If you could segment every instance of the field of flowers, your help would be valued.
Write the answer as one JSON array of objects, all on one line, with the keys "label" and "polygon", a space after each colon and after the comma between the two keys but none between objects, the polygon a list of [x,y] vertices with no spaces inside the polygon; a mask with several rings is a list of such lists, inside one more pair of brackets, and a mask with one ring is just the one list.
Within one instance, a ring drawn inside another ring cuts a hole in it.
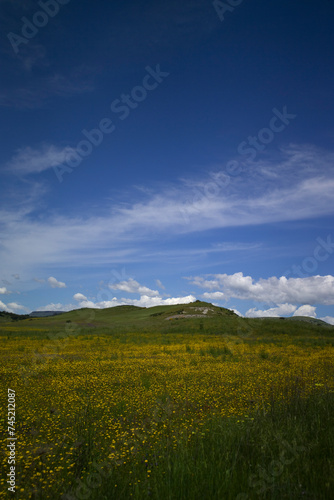
[{"label": "field of flowers", "polygon": [[[130,498],[197,498],[193,493],[183,491],[182,478],[195,481],[199,470],[195,455],[206,441],[220,442],[216,435],[222,427],[231,434],[247,433],[258,417],[265,419],[285,403],[308,401],[309,397],[325,392],[330,395],[334,390],[334,348],[331,344],[319,346],[297,345],[286,336],[277,342],[251,338],[248,342],[236,341],[217,335],[176,335],[128,334],[117,338],[110,335],[82,335],[55,342],[35,337],[0,337],[2,443],[7,439],[7,387],[16,391],[16,496],[21,499],[40,498],[47,499]],[[254,472],[250,464],[243,478],[239,477],[240,489],[215,495],[210,494],[207,498],[291,498],[281,492],[281,496],[270,496],[268,488],[259,497],[254,486],[250,487],[249,473]],[[1,454],[0,498],[7,498],[8,453],[4,445]],[[231,468],[221,472],[226,481],[238,482]],[[281,481],[288,468],[297,465],[297,457],[294,465],[284,466],[281,474],[269,476]],[[183,470],[177,473],[177,458],[184,453]],[[208,468],[206,487],[210,489],[210,461],[201,465]],[[277,444],[277,456],[284,456],[281,445]],[[333,479],[329,479],[325,489],[333,487]],[[326,498],[309,496],[301,494],[300,498]],[[300,442],[305,451],[309,443]],[[249,456],[249,450],[244,450],[244,456]]]}]

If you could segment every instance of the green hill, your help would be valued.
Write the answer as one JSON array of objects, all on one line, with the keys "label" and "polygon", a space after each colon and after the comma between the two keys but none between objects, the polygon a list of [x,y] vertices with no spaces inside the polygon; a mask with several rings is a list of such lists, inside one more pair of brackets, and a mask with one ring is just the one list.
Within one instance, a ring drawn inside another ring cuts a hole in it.
[{"label": "green hill", "polygon": [[10,313],[5,311],[0,311],[0,323],[7,322],[17,321],[25,319],[29,317],[29,315],[19,315],[14,313]]},{"label": "green hill", "polygon": [[17,316],[2,312],[0,327],[0,334],[14,335],[29,334],[41,336],[53,331],[65,334],[113,334],[120,335],[130,333],[174,334],[183,333],[202,333],[210,335],[236,336],[251,339],[264,336],[268,338],[279,335],[286,335],[308,339],[321,336],[333,337],[334,327],[320,320],[303,317],[281,318],[242,318],[229,309],[218,307],[206,302],[197,301],[193,303],[145,308],[130,305],[126,305],[103,309],[79,309],[49,317],[33,317],[21,316],[19,322]]}]

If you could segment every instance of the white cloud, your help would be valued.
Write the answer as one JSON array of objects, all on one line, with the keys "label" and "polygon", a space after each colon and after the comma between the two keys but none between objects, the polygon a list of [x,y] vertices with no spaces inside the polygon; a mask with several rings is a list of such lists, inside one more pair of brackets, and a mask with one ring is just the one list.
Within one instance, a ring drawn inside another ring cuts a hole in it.
[{"label": "white cloud", "polygon": [[277,317],[288,316],[293,313],[293,317],[300,316],[309,317],[313,318],[317,318],[316,307],[308,305],[303,305],[298,308],[294,305],[285,303],[287,304],[280,304],[276,307],[271,308],[266,310],[258,310],[255,308],[249,309],[245,314],[245,316],[250,318],[265,317]]},{"label": "white cloud", "polygon": [[[105,200],[105,213],[97,215],[90,209],[85,213],[58,215],[45,214],[40,218],[34,217],[34,210],[40,207],[40,201],[34,197],[18,211],[16,206],[11,211],[6,207],[1,213],[3,242],[0,248],[0,260],[8,272],[24,272],[28,269],[39,269],[41,264],[64,267],[85,265],[93,263],[126,262],[163,258],[151,243],[160,233],[171,238],[179,235],[217,228],[263,224],[274,222],[312,218],[334,213],[333,192],[334,185],[333,154],[305,146],[294,146],[281,152],[281,158],[263,160],[247,166],[240,176],[231,178],[228,187],[219,187],[215,196],[210,195],[207,188],[213,178],[201,179],[194,191],[194,183],[178,182],[155,194],[148,193],[145,200],[116,206]],[[41,172],[64,159],[66,150],[48,144],[38,149],[29,148],[21,149],[11,161],[11,167],[18,172],[34,173]],[[233,246],[229,245],[211,251],[233,251]],[[143,248],[146,243],[150,243],[150,254]],[[45,191],[38,189],[39,196],[45,196]],[[198,250],[186,249],[191,255]],[[290,300],[282,298],[280,303]],[[275,179],[275,172],[281,174]],[[240,251],[248,251],[241,246]],[[200,188],[200,194],[195,190]]]},{"label": "white cloud", "polygon": [[4,304],[0,299],[0,310],[2,310],[8,312],[8,309],[6,304]]},{"label": "white cloud", "polygon": [[139,300],[131,301],[127,302],[140,307],[151,307],[161,305],[169,305],[186,304],[194,302],[197,298],[192,295],[182,297],[170,298],[163,299],[160,297],[155,297],[144,295],[142,295]]},{"label": "white cloud", "polygon": [[62,311],[67,312],[78,308],[77,304],[76,306],[72,304],[64,305],[60,303],[54,304],[56,303],[51,303],[45,306],[38,307],[34,310],[39,311]]},{"label": "white cloud", "polygon": [[11,160],[6,164],[6,168],[12,172],[24,175],[27,174],[33,174],[40,173],[57,165],[64,163],[68,154],[75,151],[73,148],[68,147],[62,148],[49,144],[44,144],[38,150],[30,147],[26,147],[18,150]]},{"label": "white cloud", "polygon": [[271,308],[266,310],[258,310],[255,308],[250,309],[245,313],[245,317],[251,318],[264,317],[277,317],[290,315],[296,311],[296,306],[289,304],[281,304],[276,307]]},{"label": "white cloud", "polygon": [[79,302],[80,301],[86,301],[87,299],[87,297],[80,293],[76,293],[73,297],[75,300]]},{"label": "white cloud", "polygon": [[[93,301],[89,301],[87,298],[86,300],[78,301],[78,306],[81,308],[95,308],[99,309],[104,307],[99,307],[99,304],[94,303]],[[111,306],[106,306],[109,307],[113,307]]]},{"label": "white cloud", "polygon": [[177,297],[162,298],[158,292],[140,284],[134,279],[130,278],[130,279],[114,284],[109,284],[108,286],[110,290],[115,290],[132,294],[135,293],[139,295],[140,298],[112,297],[111,292],[106,289],[100,295],[100,297],[106,297],[102,300],[88,300],[84,294],[80,293],[76,293],[73,297],[76,302],[76,305],[70,304],[65,305],[59,304],[50,304],[38,310],[60,310],[67,311],[80,308],[91,308],[102,309],[124,305],[131,305],[148,308],[160,305],[173,305],[190,303],[195,301],[196,297],[192,295]]},{"label": "white cloud", "polygon": [[334,305],[334,276],[330,275],[324,276],[314,276],[302,278],[271,277],[267,279],[260,279],[256,281],[250,276],[244,276],[242,272],[231,275],[223,274],[212,275],[212,279],[206,279],[202,277],[198,277],[192,278],[192,284],[196,285],[204,289],[221,291],[225,296],[225,298],[237,298],[243,300],[253,300],[259,302],[278,304],[290,303],[291,304],[305,304],[310,305],[315,304]]},{"label": "white cloud", "polygon": [[0,310],[2,310],[6,312],[9,312],[18,314],[22,314],[22,312],[27,313],[31,312],[30,311],[28,308],[22,305],[15,303],[15,302],[7,304],[7,305],[0,301]]},{"label": "white cloud", "polygon": [[18,304],[14,302],[12,303],[10,303],[6,306],[13,312],[22,311],[26,312],[30,312],[30,310],[26,307],[22,305]]},{"label": "white cloud", "polygon": [[220,301],[223,300],[227,300],[227,298],[223,292],[204,292],[206,293],[202,294],[202,298],[206,300],[216,300]]},{"label": "white cloud", "polygon": [[114,284],[110,284],[109,288],[113,290],[118,290],[129,293],[136,293],[140,295],[140,299],[130,299],[124,298],[120,299],[114,298],[110,301],[101,302],[97,304],[97,307],[111,307],[115,305],[135,305],[139,307],[151,307],[159,305],[171,305],[183,303],[189,303],[196,300],[195,296],[189,295],[184,297],[168,298],[164,299],[160,296],[159,292],[142,285],[135,280],[131,278],[130,279]]},{"label": "white cloud", "polygon": [[146,295],[142,295],[139,299],[131,299],[123,298],[119,299],[115,297],[109,300],[97,302],[90,301],[85,298],[80,301],[79,293],[75,295],[77,301],[77,305],[70,304],[64,305],[60,304],[50,304],[37,309],[41,311],[68,311],[80,308],[85,308],[104,309],[124,305],[133,305],[139,307],[143,307],[147,308],[162,305],[171,305],[186,304],[194,302],[197,298],[192,295],[164,299],[160,297],[154,297]]},{"label": "white cloud", "polygon": [[112,300],[95,303],[90,303],[92,304],[88,306],[86,302],[80,303],[80,307],[93,307],[101,309],[123,305],[133,305],[139,307],[143,307],[147,308],[162,305],[169,305],[186,304],[194,302],[197,298],[191,295],[182,297],[168,298],[164,299],[160,297],[154,297],[146,295],[142,295],[139,299],[128,299],[124,298],[118,299],[115,296]]},{"label": "white cloud", "polygon": [[118,290],[123,291],[129,293],[137,293],[141,295],[145,295],[151,297],[157,297],[159,296],[159,292],[155,290],[152,290],[146,287],[141,285],[136,281],[135,280],[130,278],[129,280],[120,282],[115,284],[109,284],[109,288],[113,290]]},{"label": "white cloud", "polygon": [[59,282],[56,278],[52,277],[49,277],[47,281],[48,281],[49,285],[53,288],[66,288],[66,284],[62,282]]},{"label": "white cloud", "polygon": [[0,287],[0,294],[2,295],[11,293],[5,288],[7,287]]},{"label": "white cloud", "polygon": [[322,320],[332,325],[334,325],[334,317],[330,316],[326,316],[326,317],[319,318]]},{"label": "white cloud", "polygon": [[236,309],[234,308],[231,309],[231,310],[240,317],[244,317],[244,315]]},{"label": "white cloud", "polygon": [[227,176],[228,181],[227,185],[219,185],[219,176],[212,175],[206,179],[194,180],[184,180],[182,185],[153,196],[146,202],[119,209],[119,215],[125,226],[132,230],[145,227],[159,231],[170,230],[174,233],[184,233],[224,227],[245,226],[281,221],[297,220],[316,217],[334,212],[332,193],[334,186],[333,164],[334,154],[307,146],[292,146],[281,151],[281,159],[244,163],[242,174],[232,179]]},{"label": "white cloud", "polygon": [[302,305],[304,306],[300,306],[294,313],[293,316],[304,316],[316,318],[317,316],[316,311],[316,307],[308,305]]}]

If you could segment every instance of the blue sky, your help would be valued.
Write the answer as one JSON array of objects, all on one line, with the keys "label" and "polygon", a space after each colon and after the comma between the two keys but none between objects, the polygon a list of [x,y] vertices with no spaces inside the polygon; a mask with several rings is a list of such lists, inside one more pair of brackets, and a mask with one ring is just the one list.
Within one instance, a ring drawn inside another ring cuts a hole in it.
[{"label": "blue sky", "polygon": [[45,0],[0,0],[2,78],[0,84],[1,128],[0,309],[21,313],[37,310],[68,310],[87,306],[101,308],[130,303],[144,307],[204,300],[230,308],[247,317],[309,315],[334,323],[334,233],[333,229],[334,147],[334,98],[333,29],[334,11],[332,2],[266,1],[253,0],[162,2]]}]

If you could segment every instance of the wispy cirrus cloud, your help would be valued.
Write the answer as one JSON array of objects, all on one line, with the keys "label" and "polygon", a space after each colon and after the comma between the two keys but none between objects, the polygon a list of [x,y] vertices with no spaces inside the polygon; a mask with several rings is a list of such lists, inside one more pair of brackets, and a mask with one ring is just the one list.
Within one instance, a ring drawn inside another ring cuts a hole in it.
[{"label": "wispy cirrus cloud", "polygon": [[[15,263],[20,262],[33,269],[49,265],[66,267],[98,262],[126,262],[146,258],[161,259],[170,252],[170,258],[174,258],[178,252],[194,255],[200,251],[195,248],[163,250],[151,245],[161,235],[170,240],[212,229],[268,224],[279,221],[301,220],[334,214],[333,192],[334,182],[334,154],[306,146],[295,147],[284,150],[279,157],[258,163],[258,168],[232,179],[226,190],[222,189],[214,197],[193,198],[193,187],[182,183],[174,183],[157,192],[141,194],[142,200],[120,205],[105,200],[103,214],[95,215],[91,209],[87,213],[43,214],[43,218],[34,216],[34,208],[40,201],[30,197],[29,205],[22,203],[21,210],[4,208],[0,214],[2,226],[2,238],[0,248],[0,256],[4,266],[16,272],[20,271]],[[22,174],[42,173],[64,158],[67,150],[49,144],[38,149],[26,148],[16,153],[6,166]],[[207,252],[236,251],[247,251],[251,246],[236,242],[232,244],[225,242],[219,247],[213,247]],[[187,214],[187,221],[183,216],[185,210]],[[281,174],[275,179],[275,172]],[[252,189],[252,183],[256,184],[256,188]],[[282,299],[279,304],[289,300]]]},{"label": "wispy cirrus cloud", "polygon": [[61,148],[50,144],[44,144],[38,148],[26,147],[18,150],[11,159],[5,166],[6,170],[14,174],[27,175],[40,173],[64,162],[67,154],[72,153],[76,150],[70,147]]},{"label": "wispy cirrus cloud", "polygon": [[334,213],[334,204],[332,194],[334,186],[334,154],[308,145],[301,146],[291,145],[272,158],[255,162],[244,162],[242,171],[239,176],[228,178],[228,183],[222,187],[217,179],[217,172],[210,172],[206,179],[183,179],[182,184],[152,195],[144,202],[135,203],[131,206],[123,207],[118,210],[117,217],[120,222],[133,230],[137,227],[158,231],[167,229],[179,234],[218,228],[257,225],[270,223],[319,217]]},{"label": "wispy cirrus cloud", "polygon": [[[29,110],[38,109],[46,105],[54,98],[67,98],[92,92],[95,88],[95,69],[82,64],[73,68],[67,73],[61,70],[53,70],[43,45],[30,43],[28,47],[23,47],[17,57],[10,48],[3,52],[7,55],[8,63],[8,72],[2,80],[0,87],[0,106],[10,108],[27,109]],[[18,74],[17,64],[18,60],[20,64],[20,78],[17,78]]]},{"label": "wispy cirrus cloud", "polygon": [[72,82],[61,74],[56,74],[40,83],[36,87],[33,83],[29,84],[25,87],[19,87],[12,89],[0,90],[0,106],[9,107],[33,109],[42,107],[51,97],[68,97],[76,94],[80,94],[93,91],[94,86],[89,83],[78,83]]}]

